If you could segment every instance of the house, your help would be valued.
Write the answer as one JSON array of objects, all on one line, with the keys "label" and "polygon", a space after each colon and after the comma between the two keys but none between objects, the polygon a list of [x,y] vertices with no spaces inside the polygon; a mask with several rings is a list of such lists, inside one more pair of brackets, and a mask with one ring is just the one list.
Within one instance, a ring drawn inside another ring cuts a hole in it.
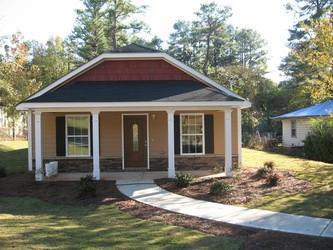
[{"label": "house", "polygon": [[311,127],[311,120],[320,117],[326,117],[331,115],[333,111],[333,100],[328,101],[304,108],[272,118],[274,119],[282,121],[282,140],[283,146],[288,147],[299,147],[304,145],[303,141],[304,141]]},{"label": "house", "polygon": [[131,44],[108,53],[104,53],[40,90],[18,105],[16,109],[28,112],[28,138],[29,170],[35,165],[36,180],[43,180],[43,164],[52,161],[58,161],[60,172],[91,173],[96,180],[110,176],[114,173],[134,171],[138,173],[145,171],[153,171],[164,173],[166,177],[174,177],[176,171],[191,171],[195,174],[210,172],[217,169],[224,169],[227,175],[232,175],[232,165],[237,166],[241,159],[241,109],[251,106],[248,101],[165,53],[140,46],[135,44]]}]

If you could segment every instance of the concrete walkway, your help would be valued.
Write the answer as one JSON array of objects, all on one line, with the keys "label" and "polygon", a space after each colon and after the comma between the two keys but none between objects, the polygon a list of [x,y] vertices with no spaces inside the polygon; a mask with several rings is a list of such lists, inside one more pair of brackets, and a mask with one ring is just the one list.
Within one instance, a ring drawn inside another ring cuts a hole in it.
[{"label": "concrete walkway", "polygon": [[240,207],[199,200],[186,197],[166,191],[158,186],[151,180],[141,180],[136,181],[134,180],[121,180],[117,181],[117,187],[122,193],[130,198],[143,203],[156,207],[174,212],[197,217],[237,225],[256,228],[315,236],[328,237],[333,237],[333,221],[329,219],[294,215],[257,209],[251,209]]}]

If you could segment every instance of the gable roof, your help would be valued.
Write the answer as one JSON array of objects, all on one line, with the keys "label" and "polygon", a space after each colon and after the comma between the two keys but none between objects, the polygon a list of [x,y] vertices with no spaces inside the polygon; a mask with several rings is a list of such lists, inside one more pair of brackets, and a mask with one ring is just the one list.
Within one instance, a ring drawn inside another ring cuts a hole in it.
[{"label": "gable roof", "polygon": [[103,62],[107,60],[135,60],[140,59],[159,60],[163,60],[186,73],[199,81],[209,87],[221,92],[221,94],[235,98],[242,102],[242,107],[249,107],[251,104],[245,99],[234,93],[223,86],[212,80],[200,73],[189,67],[183,63],[163,52],[147,48],[143,46],[135,44],[131,44],[112,52],[104,53],[81,66],[47,86],[32,95],[18,105],[16,109],[24,110],[30,107],[24,104],[29,104],[29,100],[35,99],[67,83],[76,77],[80,75]]},{"label": "gable roof", "polygon": [[229,101],[243,101],[237,98],[229,96],[214,88],[206,86],[196,81],[186,80],[153,80],[149,81],[85,81],[69,84],[40,96],[26,101],[30,103],[55,102],[173,102],[218,101],[222,102]]},{"label": "gable roof", "polygon": [[282,119],[297,118],[314,117],[327,116],[332,115],[333,111],[333,100],[331,100],[311,106],[297,110],[295,111],[280,115],[280,116],[273,117],[273,119]]},{"label": "gable roof", "polygon": [[156,53],[161,52],[161,51],[146,47],[145,46],[134,43],[127,45],[126,46],[117,48],[109,52],[114,53]]}]

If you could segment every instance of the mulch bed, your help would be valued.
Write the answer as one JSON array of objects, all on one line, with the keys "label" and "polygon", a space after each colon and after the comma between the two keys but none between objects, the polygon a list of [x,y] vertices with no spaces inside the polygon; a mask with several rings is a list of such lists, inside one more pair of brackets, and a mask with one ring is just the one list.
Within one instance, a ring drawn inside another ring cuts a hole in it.
[{"label": "mulch bed", "polygon": [[[251,168],[253,169],[241,169],[236,172],[233,178],[225,178],[197,179],[188,187],[184,188],[177,187],[174,182],[169,179],[162,179],[156,181],[158,185],[167,190],[186,196],[194,198],[226,204],[237,205],[242,205],[252,201],[267,193],[278,191],[293,193],[306,192],[311,188],[311,184],[309,182],[295,178],[290,172],[283,170],[274,170],[274,172],[280,176],[280,181],[277,186],[268,186],[266,183],[265,178],[260,178],[256,173],[257,169]],[[217,195],[210,194],[210,187],[215,180],[220,180],[231,185],[232,189],[228,192]]]},{"label": "mulch bed", "polygon": [[114,204],[120,210],[138,218],[191,228],[207,233],[219,236],[228,236],[240,238],[244,241],[243,249],[301,249],[330,249],[333,244],[333,239],[315,237],[253,229],[217,222],[179,214],[156,208],[131,200],[121,194],[116,187],[114,182],[108,181],[100,181],[97,186],[97,196],[92,198],[79,199],[77,190],[78,182],[52,182],[36,183],[31,175],[21,175],[19,176],[12,176],[4,178],[0,178],[0,197],[34,197],[50,203],[80,206],[88,204],[98,206],[104,204]]}]

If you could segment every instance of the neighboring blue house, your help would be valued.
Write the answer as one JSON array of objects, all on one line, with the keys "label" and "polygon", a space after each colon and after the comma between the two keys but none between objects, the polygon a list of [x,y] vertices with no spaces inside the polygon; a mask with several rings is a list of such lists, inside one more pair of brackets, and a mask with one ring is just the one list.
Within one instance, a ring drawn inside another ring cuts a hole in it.
[{"label": "neighboring blue house", "polygon": [[282,140],[283,146],[288,147],[294,147],[303,146],[304,144],[303,142],[307,135],[311,127],[310,120],[314,118],[323,117],[332,115],[333,111],[333,100],[328,101],[304,108],[272,118],[274,119],[282,121]]}]

